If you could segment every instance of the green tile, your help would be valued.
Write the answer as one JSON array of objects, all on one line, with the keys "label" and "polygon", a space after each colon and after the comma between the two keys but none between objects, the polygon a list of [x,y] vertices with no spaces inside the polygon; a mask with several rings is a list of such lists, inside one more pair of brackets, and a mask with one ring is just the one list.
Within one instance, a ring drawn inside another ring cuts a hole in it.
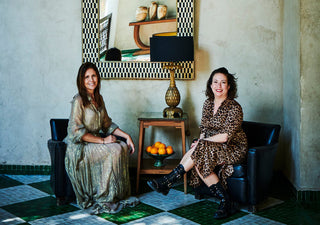
[{"label": "green tile", "polygon": [[45,165],[0,165],[0,174],[6,174],[25,175],[50,175],[51,173],[51,166]]},{"label": "green tile", "polygon": [[288,224],[296,225],[301,224],[320,224],[320,202],[300,202],[293,199],[285,202],[284,203],[266,210],[256,213],[257,215],[261,216],[277,221]]},{"label": "green tile", "polygon": [[99,216],[107,220],[117,224],[122,224],[145,217],[153,215],[164,211],[161,210],[146,204],[142,203],[141,203],[136,206],[131,208],[132,207],[125,208],[118,213],[114,214],[110,214],[104,213],[100,214]]},{"label": "green tile", "polygon": [[227,222],[241,217],[245,215],[247,215],[247,213],[241,212],[240,211],[230,217],[223,219],[221,219],[217,220],[213,218],[214,213],[218,208],[218,204],[211,201],[206,200],[183,207],[169,211],[171,213],[173,213],[179,216],[190,220],[200,224],[222,224]]},{"label": "green tile", "polygon": [[67,205],[59,206],[56,205],[56,199],[52,197],[43,197],[45,198],[41,198],[24,202],[0,207],[7,211],[28,222],[31,221],[42,218],[61,214],[74,211],[79,210],[79,209],[71,205]]},{"label": "green tile", "polygon": [[50,185],[50,181],[44,181],[42,182],[35,183],[29,184],[29,185],[35,188],[47,193],[51,195],[55,195],[54,194]]},{"label": "green tile", "polygon": [[22,185],[24,184],[20,182],[12,179],[4,175],[0,174],[0,189],[5,188],[21,185]]}]

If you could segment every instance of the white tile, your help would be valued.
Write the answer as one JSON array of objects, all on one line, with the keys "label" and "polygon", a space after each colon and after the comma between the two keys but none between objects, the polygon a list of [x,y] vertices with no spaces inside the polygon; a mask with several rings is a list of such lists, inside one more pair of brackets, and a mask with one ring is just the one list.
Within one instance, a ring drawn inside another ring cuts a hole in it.
[{"label": "white tile", "polygon": [[198,223],[197,223],[168,212],[163,212],[158,214],[157,214],[143,218],[129,222],[124,225],[198,225]]},{"label": "white tile", "polygon": [[10,178],[18,181],[25,184],[37,183],[38,182],[46,181],[50,180],[50,175],[7,175],[6,173],[6,176]]},{"label": "white tile", "polygon": [[252,214],[248,214],[248,215],[242,217],[235,220],[229,221],[231,222],[224,223],[224,225],[238,225],[245,224],[243,225],[257,224],[266,225],[264,224],[273,225],[282,225],[284,224],[267,218],[266,218],[256,215]]},{"label": "white tile", "polygon": [[172,210],[181,207],[192,204],[200,201],[196,199],[195,200],[194,195],[188,194],[184,194],[184,192],[178,191],[173,189],[172,188],[167,196],[160,194],[162,193],[154,192],[156,191],[146,193],[139,196],[140,201],[144,203],[163,210],[166,211]]},{"label": "white tile", "polygon": [[25,222],[24,220],[6,211],[0,208],[0,224],[5,225],[11,225],[20,224]]},{"label": "white tile", "polygon": [[3,206],[11,204],[18,203],[35,199],[50,196],[50,195],[28,185],[21,185],[17,186],[0,189],[0,206]]}]

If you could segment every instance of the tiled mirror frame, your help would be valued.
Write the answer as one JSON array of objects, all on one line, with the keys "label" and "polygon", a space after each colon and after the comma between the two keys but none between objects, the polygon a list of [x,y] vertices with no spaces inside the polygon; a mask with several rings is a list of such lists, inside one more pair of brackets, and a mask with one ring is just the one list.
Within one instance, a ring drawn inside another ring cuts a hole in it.
[{"label": "tiled mirror frame", "polygon": [[[141,80],[160,79],[170,79],[170,75],[169,71],[162,69],[163,63],[155,62],[103,62],[99,60],[99,0],[82,0],[82,62],[93,62],[98,66],[100,73],[101,79],[137,79]],[[177,35],[181,37],[186,36],[193,36],[194,8],[194,0],[177,0]],[[183,69],[176,71],[175,78],[182,80],[194,80],[194,61],[188,61],[179,63]]]}]

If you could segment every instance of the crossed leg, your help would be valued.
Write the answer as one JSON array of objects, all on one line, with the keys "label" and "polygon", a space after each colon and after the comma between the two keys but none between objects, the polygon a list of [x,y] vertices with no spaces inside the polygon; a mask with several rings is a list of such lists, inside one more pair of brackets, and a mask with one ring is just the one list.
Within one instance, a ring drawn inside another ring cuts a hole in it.
[{"label": "crossed leg", "polygon": [[[192,154],[196,147],[196,145],[194,145],[183,157],[180,162],[183,166],[185,171],[187,172],[195,166],[193,161],[191,157]],[[208,187],[219,182],[219,178],[218,177],[214,172],[210,174],[210,175],[205,178],[201,175],[197,167],[195,167],[196,171],[199,176]]]}]

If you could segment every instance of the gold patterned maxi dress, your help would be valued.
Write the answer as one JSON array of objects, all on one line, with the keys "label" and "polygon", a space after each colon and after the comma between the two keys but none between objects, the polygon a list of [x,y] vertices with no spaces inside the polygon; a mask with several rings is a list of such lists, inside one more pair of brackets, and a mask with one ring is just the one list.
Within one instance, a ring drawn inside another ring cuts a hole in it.
[{"label": "gold patterned maxi dress", "polygon": [[[218,176],[225,188],[226,186],[226,179],[233,174],[233,164],[239,163],[245,159],[248,147],[246,135],[242,129],[243,114],[241,106],[237,101],[229,99],[224,100],[215,115],[214,112],[214,101],[209,99],[204,102],[200,129],[200,133],[204,134],[206,138],[217,134],[228,133],[228,141],[225,143],[219,143],[201,140],[199,142],[191,156],[195,165],[198,169],[201,175],[205,178],[217,169],[218,169]],[[199,186],[202,181],[194,168],[191,171],[190,185],[194,187]]]},{"label": "gold patterned maxi dress", "polygon": [[82,141],[82,136],[88,132],[99,137],[101,132],[107,135],[111,134],[118,126],[109,118],[104,103],[98,110],[92,103],[84,108],[81,97],[77,94],[72,101],[71,113],[68,126],[68,134],[65,140],[67,147],[65,162],[66,170],[73,186],[74,191],[76,195],[78,205],[82,208],[87,208],[92,206],[92,213],[96,214],[104,212],[113,213],[120,211],[123,207],[137,205],[138,199],[130,196],[130,184],[128,166],[128,159],[129,151],[126,143],[120,141],[115,143],[103,144],[90,143]]}]

